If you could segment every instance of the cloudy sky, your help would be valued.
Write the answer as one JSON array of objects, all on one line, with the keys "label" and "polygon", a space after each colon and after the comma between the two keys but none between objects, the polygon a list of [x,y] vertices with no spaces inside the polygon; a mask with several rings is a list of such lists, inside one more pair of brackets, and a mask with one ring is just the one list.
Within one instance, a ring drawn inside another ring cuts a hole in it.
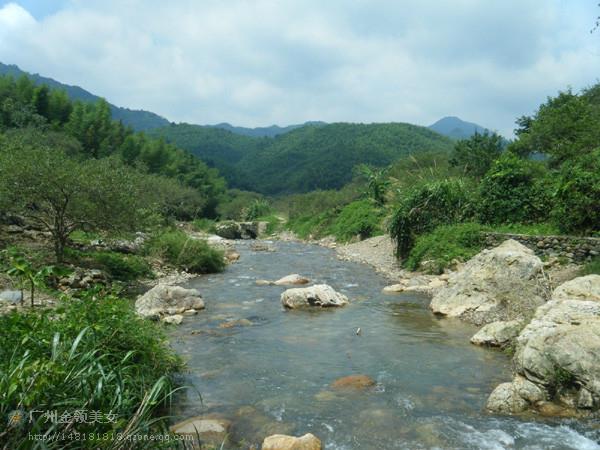
[{"label": "cloudy sky", "polygon": [[597,0],[145,0],[0,0],[0,61],[68,83],[79,85],[119,106],[151,110],[171,120],[205,124],[225,121],[244,126],[299,123],[308,120],[367,122],[401,121],[427,125],[445,115],[455,115],[510,135],[517,116],[530,113],[548,96],[571,85],[576,91],[600,79],[600,31],[589,33],[600,11]]}]

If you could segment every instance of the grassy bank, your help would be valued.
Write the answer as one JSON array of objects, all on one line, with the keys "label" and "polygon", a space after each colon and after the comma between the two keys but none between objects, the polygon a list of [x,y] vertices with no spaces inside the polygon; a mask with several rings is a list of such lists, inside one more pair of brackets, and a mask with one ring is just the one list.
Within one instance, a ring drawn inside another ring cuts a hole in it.
[{"label": "grassy bank", "polygon": [[[78,300],[64,298],[56,309],[37,309],[20,313],[14,312],[0,317],[0,341],[6,344],[0,347],[0,414],[4,420],[18,412],[23,415],[0,434],[0,445],[6,449],[47,448],[53,449],[74,448],[132,448],[126,437],[141,434],[164,434],[167,422],[156,414],[167,406],[174,386],[171,376],[182,368],[182,361],[171,351],[159,326],[139,318],[128,301],[109,295],[98,297],[91,291]],[[136,443],[136,448],[158,448],[156,442]],[[43,443],[31,439],[31,435],[43,435],[47,437]],[[112,439],[121,432],[125,440]],[[69,438],[55,433],[65,433]]]}]

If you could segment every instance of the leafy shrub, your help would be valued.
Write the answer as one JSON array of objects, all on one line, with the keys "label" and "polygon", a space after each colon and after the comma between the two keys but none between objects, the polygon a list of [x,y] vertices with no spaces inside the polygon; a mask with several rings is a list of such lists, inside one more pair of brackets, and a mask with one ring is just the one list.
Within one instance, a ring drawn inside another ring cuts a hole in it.
[{"label": "leafy shrub", "polygon": [[248,221],[253,221],[258,219],[259,217],[268,215],[273,211],[268,201],[261,199],[257,199],[252,202],[246,207],[242,209],[241,216],[242,219]]},{"label": "leafy shrub", "polygon": [[551,195],[552,188],[542,165],[538,162],[522,159],[511,153],[506,153],[495,162],[490,170],[486,173],[479,186],[479,215],[482,222],[491,224],[514,223],[533,223],[547,221],[552,202]]},{"label": "leafy shrub", "polygon": [[349,184],[338,191],[334,190],[319,190],[303,194],[296,194],[282,197],[274,201],[275,208],[287,215],[290,221],[301,218],[316,216],[334,209],[338,212],[346,205],[358,199],[361,195],[361,188],[354,184]]},{"label": "leafy shrub", "polygon": [[[30,434],[70,432],[89,433],[146,433],[166,430],[166,423],[161,419],[153,418],[160,408],[166,407],[173,391],[173,384],[170,376],[182,369],[182,362],[169,348],[164,336],[154,323],[140,319],[127,301],[115,297],[93,298],[91,294],[81,300],[66,299],[54,310],[37,310],[0,316],[0,341],[14,343],[0,348],[0,390],[2,397],[0,404],[0,414],[5,421],[11,411],[22,410],[25,414],[25,422],[6,433],[0,433],[0,444],[5,448],[31,448]],[[76,410],[95,411],[114,414],[114,421],[67,424],[44,420],[42,412],[55,410],[60,418],[64,412],[72,414]],[[71,448],[116,448],[115,441],[102,439],[90,441],[73,441],[73,445],[66,447],[64,441],[44,441],[44,448],[54,449]],[[34,411],[32,424],[27,414]],[[148,444],[139,448],[155,448]]]},{"label": "leafy shrub", "polygon": [[227,190],[227,194],[222,198],[220,203],[217,208],[217,212],[220,218],[226,220],[242,220],[244,209],[246,208],[255,201],[263,199],[261,195],[254,192],[243,191],[236,189]]},{"label": "leafy shrub", "polygon": [[83,267],[103,270],[112,278],[119,281],[131,281],[145,277],[151,277],[153,274],[150,266],[146,260],[142,257],[137,255],[126,255],[121,253],[106,251],[82,251],[70,248],[65,249],[65,255],[68,261],[72,263]]},{"label": "leafy shrub", "polygon": [[481,251],[484,247],[484,239],[481,233],[490,229],[476,223],[465,223],[453,225],[443,225],[436,228],[431,232],[418,237],[404,265],[411,270],[419,270],[423,262],[427,261],[425,271],[438,274],[451,265],[452,261],[456,259],[466,261]]},{"label": "leafy shrub", "polygon": [[451,166],[461,168],[463,172],[475,177],[480,178],[487,172],[492,164],[501,154],[503,147],[503,138],[498,134],[485,131],[482,135],[477,132],[469,139],[461,140],[456,143],[449,162]]},{"label": "leafy shrub", "polygon": [[335,220],[331,227],[331,231],[339,241],[346,241],[358,235],[363,239],[371,236],[378,231],[381,220],[381,215],[379,209],[375,207],[371,201],[367,199],[363,199],[351,203],[342,209],[339,215]]},{"label": "leafy shrub", "polygon": [[100,265],[113,279],[121,281],[130,281],[144,277],[148,277],[152,276],[152,271],[150,266],[144,258],[136,255],[125,255],[113,252],[97,252],[90,254],[90,257]]},{"label": "leafy shrub", "polygon": [[225,265],[223,252],[214,248],[209,246],[205,241],[191,238],[184,232],[177,230],[173,230],[160,233],[152,237],[148,242],[146,246],[146,250],[149,254],[163,258],[175,266],[194,273],[211,273],[223,271]]},{"label": "leafy shrub", "polygon": [[554,219],[561,231],[575,233],[589,233],[600,230],[600,147],[594,151],[575,160],[566,162],[561,169],[557,188],[556,201],[552,214]]},{"label": "leafy shrub", "polygon": [[462,179],[449,179],[430,182],[415,186],[402,193],[399,203],[392,217],[389,229],[391,237],[396,241],[396,250],[398,257],[407,258],[417,236],[432,230],[440,225],[458,223],[471,219],[475,215],[471,198],[472,194],[468,186]]},{"label": "leafy shrub", "polygon": [[193,225],[196,230],[201,231],[213,233],[215,231],[216,221],[215,221],[211,219],[204,218],[200,218],[202,219],[197,219],[193,221]]}]

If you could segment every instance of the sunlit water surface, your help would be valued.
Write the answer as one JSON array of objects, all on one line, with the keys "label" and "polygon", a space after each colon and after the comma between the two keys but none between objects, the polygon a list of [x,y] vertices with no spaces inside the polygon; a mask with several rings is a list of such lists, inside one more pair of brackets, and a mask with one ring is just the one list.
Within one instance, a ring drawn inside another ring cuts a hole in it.
[{"label": "sunlit water surface", "polygon": [[[477,329],[454,320],[435,318],[428,309],[426,297],[410,294],[389,296],[381,292],[387,281],[367,266],[338,260],[334,252],[317,246],[279,242],[270,243],[276,252],[252,251],[250,242],[237,244],[242,258],[221,274],[200,277],[189,284],[201,291],[207,306],[203,312],[186,320],[172,332],[173,347],[189,361],[184,383],[195,386],[202,396],[191,390],[177,400],[176,413],[181,418],[212,413],[225,415],[233,422],[230,448],[244,448],[260,443],[266,435],[280,433],[297,435],[311,432],[319,437],[328,449],[600,449],[600,423],[591,422],[528,420],[488,415],[484,411],[486,397],[498,383],[510,380],[510,359],[501,352],[479,348],[469,344],[469,338]],[[349,297],[351,304],[343,308],[312,311],[287,311],[282,309],[279,298],[285,287],[255,285],[257,279],[274,280],[292,273],[299,273],[318,283],[329,284]],[[337,392],[329,386],[337,378],[353,374],[366,374],[376,381],[376,387],[363,392]],[[224,321],[246,319],[253,324],[222,329]]]}]

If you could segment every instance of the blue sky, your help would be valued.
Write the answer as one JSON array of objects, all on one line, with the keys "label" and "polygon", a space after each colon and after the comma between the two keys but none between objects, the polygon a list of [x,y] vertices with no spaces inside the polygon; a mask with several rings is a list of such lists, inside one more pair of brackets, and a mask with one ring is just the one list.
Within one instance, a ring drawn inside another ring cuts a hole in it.
[{"label": "blue sky", "polygon": [[[20,0],[15,2],[25,9],[34,17],[39,20],[60,10],[69,4],[69,0]],[[1,7],[13,2],[12,1],[0,0],[0,7]]]},{"label": "blue sky", "polygon": [[0,1],[0,61],[71,84],[79,85],[121,106],[151,110],[172,120],[206,124],[224,122],[247,126],[299,123],[308,120],[367,122],[401,121],[427,125],[445,115],[455,115],[510,135],[517,116],[531,113],[546,97],[570,86],[577,90],[597,82],[600,72],[600,32],[589,33],[600,10],[596,0],[332,0],[170,0],[24,0]]}]

